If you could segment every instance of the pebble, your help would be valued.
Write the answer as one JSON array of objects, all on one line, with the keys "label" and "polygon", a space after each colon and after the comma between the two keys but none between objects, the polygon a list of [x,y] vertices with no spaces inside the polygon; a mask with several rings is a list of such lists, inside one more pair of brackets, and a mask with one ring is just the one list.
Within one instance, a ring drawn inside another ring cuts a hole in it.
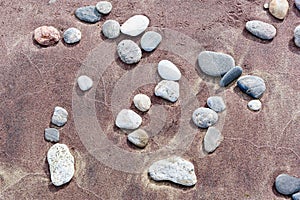
[{"label": "pebble", "polygon": [[291,195],[300,191],[300,178],[298,178],[285,174],[281,174],[276,178],[275,183],[276,190],[280,193],[284,195]]},{"label": "pebble", "polygon": [[81,7],[76,9],[75,14],[75,16],[80,20],[89,23],[95,23],[101,20],[101,15],[97,10],[95,6],[84,6],[86,7]]},{"label": "pebble", "polygon": [[266,9],[270,8],[269,7],[269,3],[265,3],[263,7]]},{"label": "pebble", "polygon": [[96,9],[97,9],[99,13],[104,14],[109,14],[111,12],[112,8],[112,4],[110,2],[106,1],[101,1],[96,4]]},{"label": "pebble", "polygon": [[179,96],[179,85],[178,83],[174,81],[162,80],[163,81],[159,82],[155,88],[155,95],[162,98],[167,100],[171,102],[176,102],[178,100]]},{"label": "pebble", "polygon": [[224,102],[222,97],[216,96],[212,96],[207,99],[207,103],[208,107],[216,112],[221,112],[225,110],[226,108],[226,106]]},{"label": "pebble", "polygon": [[208,108],[200,107],[193,112],[192,119],[195,125],[201,128],[207,128],[214,125],[218,120],[218,114],[214,111]]},{"label": "pebble", "polygon": [[300,0],[295,0],[295,4],[297,9],[300,10]]},{"label": "pebble", "polygon": [[41,45],[46,46],[48,46],[56,44],[60,39],[60,34],[58,30],[52,26],[43,26],[36,28],[34,31],[34,40]]},{"label": "pebble", "polygon": [[223,53],[208,51],[204,51],[200,53],[198,57],[198,64],[201,70],[207,75],[216,77],[224,75],[227,72],[232,68],[235,66],[235,62],[233,58],[229,55]]},{"label": "pebble", "polygon": [[73,44],[79,42],[81,39],[81,31],[76,28],[70,28],[68,29],[67,29],[64,33],[63,37],[65,42],[68,44]]},{"label": "pebble", "polygon": [[253,111],[259,111],[261,109],[262,105],[261,101],[259,100],[252,100],[248,102],[248,108]]},{"label": "pebble", "polygon": [[139,110],[143,112],[145,112],[149,110],[151,106],[151,100],[147,95],[143,94],[139,94],[135,95],[133,100],[135,107]]},{"label": "pebble", "polygon": [[287,14],[289,8],[289,4],[287,0],[271,0],[269,4],[269,10],[271,14],[275,17],[279,19],[284,19]]},{"label": "pebble", "polygon": [[142,119],[138,114],[131,110],[127,109],[122,109],[118,114],[116,118],[116,126],[122,129],[128,129],[132,130],[133,129],[137,129],[142,123]]},{"label": "pebble", "polygon": [[300,200],[300,192],[296,193],[292,195],[292,200]]},{"label": "pebble", "polygon": [[137,36],[143,32],[145,31],[148,26],[150,21],[149,20],[146,16],[142,15],[134,15],[134,16],[130,18],[126,21],[124,23],[121,27],[121,32],[126,35],[133,36]]},{"label": "pebble", "polygon": [[85,75],[80,76],[77,80],[77,82],[79,87],[82,91],[86,91],[90,89],[91,87],[92,89],[93,84],[93,80],[89,77]]},{"label": "pebble", "polygon": [[159,33],[152,31],[148,31],[142,36],[141,41],[141,48],[147,52],[150,52],[157,48],[161,41],[162,41],[162,37]]},{"label": "pebble", "polygon": [[63,126],[67,121],[68,113],[64,108],[57,106],[56,106],[54,110],[53,117],[52,115],[52,120],[51,122],[56,125],[59,126]]},{"label": "pebble", "polygon": [[118,44],[117,49],[117,51],[120,58],[123,62],[127,64],[131,64],[138,63],[140,60],[142,56],[142,52],[138,45],[134,42],[131,40],[123,40]]},{"label": "pebble", "polygon": [[176,156],[171,157],[166,159],[160,160],[152,164],[149,169],[148,172],[151,178],[156,181],[170,181],[175,183],[178,184],[186,186],[192,186],[196,184],[197,180],[197,178],[195,174],[194,165],[190,162],[182,158],[177,156]]},{"label": "pebble", "polygon": [[294,30],[294,41],[296,46],[299,47],[300,47],[300,25],[298,25]]},{"label": "pebble", "polygon": [[112,39],[117,38],[120,34],[120,26],[119,22],[118,22],[114,20],[107,20],[107,22],[106,20],[102,26],[102,32],[104,36],[110,39]]},{"label": "pebble", "polygon": [[266,90],[266,86],[264,80],[261,78],[257,76],[245,75],[247,76],[242,76],[242,77],[238,79],[237,84],[240,89],[245,93],[252,97],[257,99],[261,97],[265,91]]},{"label": "pebble", "polygon": [[270,40],[274,38],[276,34],[276,29],[273,25],[257,20],[251,20],[253,21],[248,21],[246,24],[246,28],[250,33],[259,38],[265,40]]},{"label": "pebble", "polygon": [[50,142],[57,142],[59,141],[59,137],[60,135],[58,130],[54,128],[46,128],[45,131],[45,139]]},{"label": "pebble", "polygon": [[161,60],[158,65],[158,72],[161,78],[166,80],[177,81],[181,78],[181,74],[180,70],[176,67],[177,66],[168,60]]},{"label": "pebble", "polygon": [[51,178],[51,182],[56,186],[60,186],[64,184],[69,182],[72,178],[74,174],[75,171],[74,166],[74,158],[70,152],[68,147],[64,144],[60,144],[58,143],[54,145],[48,150],[47,157],[47,159],[49,166]]},{"label": "pebble", "polygon": [[225,87],[227,86],[239,77],[240,77],[243,71],[243,69],[241,67],[237,66],[232,68],[221,78],[219,85],[220,84],[221,87]]},{"label": "pebble", "polygon": [[209,153],[211,153],[215,151],[216,149],[220,144],[223,139],[223,137],[221,133],[217,128],[213,127],[209,127],[205,135],[204,140],[204,150]]},{"label": "pebble", "polygon": [[136,130],[128,135],[128,140],[136,146],[142,148],[143,148],[148,144],[149,138],[148,134],[146,133],[147,132],[141,129],[137,129],[139,130]]}]

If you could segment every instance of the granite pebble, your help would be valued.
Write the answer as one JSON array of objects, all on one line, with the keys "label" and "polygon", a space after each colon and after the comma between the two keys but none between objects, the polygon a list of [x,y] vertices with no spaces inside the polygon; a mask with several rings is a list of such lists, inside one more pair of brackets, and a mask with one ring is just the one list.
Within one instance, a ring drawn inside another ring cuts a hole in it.
[{"label": "granite pebble", "polygon": [[214,125],[218,120],[218,114],[214,111],[208,108],[200,107],[193,112],[192,119],[195,125],[201,128],[207,128]]},{"label": "granite pebble", "polygon": [[220,84],[221,87],[225,87],[227,86],[239,77],[240,77],[243,71],[243,69],[241,67],[237,66],[232,68],[221,78],[219,85]]},{"label": "granite pebble", "polygon": [[89,77],[85,75],[81,75],[83,76],[78,77],[77,82],[79,87],[82,91],[86,91],[92,88],[93,84],[93,80]]},{"label": "granite pebble", "polygon": [[122,40],[119,44],[118,43],[117,50],[119,57],[123,62],[127,64],[131,64],[138,63],[140,60],[142,56],[142,52],[138,45],[134,42],[131,40]]},{"label": "granite pebble", "polygon": [[144,148],[148,143],[149,139],[149,137],[147,133],[147,132],[142,129],[137,129],[139,130],[136,130],[129,134],[127,138],[131,143],[140,148]]},{"label": "granite pebble", "polygon": [[300,47],[300,25],[298,25],[294,30],[294,41],[296,46],[299,47]]},{"label": "granite pebble", "polygon": [[253,111],[259,111],[261,109],[262,105],[261,101],[259,100],[252,100],[248,102],[248,108]]},{"label": "granite pebble", "polygon": [[102,32],[104,36],[110,39],[112,39],[117,38],[120,34],[120,26],[119,22],[118,22],[115,20],[107,20],[107,22],[106,20],[102,26]]},{"label": "granite pebble", "polygon": [[36,28],[34,31],[34,40],[39,44],[43,46],[48,46],[56,44],[60,39],[60,33],[55,27],[51,26],[43,26]]},{"label": "granite pebble", "polygon": [[178,83],[174,81],[163,80],[157,84],[155,88],[155,95],[162,98],[167,100],[171,102],[176,102],[178,100],[179,96],[179,85]]},{"label": "granite pebble", "polygon": [[181,76],[181,74],[180,70],[176,67],[177,66],[170,61],[168,60],[161,60],[158,64],[158,72],[161,78],[167,80],[176,81],[180,80]]},{"label": "granite pebble", "polygon": [[142,119],[138,114],[131,110],[127,109],[122,109],[118,114],[115,122],[116,126],[122,129],[130,129],[128,130],[137,129],[142,123]]},{"label": "granite pebble", "polygon": [[207,99],[207,103],[208,107],[216,112],[221,112],[225,110],[226,108],[226,106],[222,97],[216,96],[212,96]]},{"label": "granite pebble", "polygon": [[209,153],[211,153],[215,151],[218,147],[222,141],[223,139],[223,137],[221,133],[217,128],[213,127],[209,127],[205,135],[203,143],[204,143],[204,150]]},{"label": "granite pebble", "polygon": [[81,7],[76,9],[75,14],[76,17],[80,20],[87,23],[95,23],[101,20],[101,15],[97,10],[95,6],[84,6],[86,7]]},{"label": "granite pebble", "polygon": [[276,29],[273,25],[257,20],[251,20],[253,21],[248,21],[246,24],[246,28],[250,33],[259,38],[265,40],[269,40],[273,39],[276,35]]},{"label": "granite pebble", "polygon": [[252,97],[257,99],[261,97],[265,91],[266,90],[266,86],[264,80],[258,76],[246,75],[247,76],[242,76],[242,77],[238,79],[237,84],[241,91],[247,94]]},{"label": "granite pebble", "polygon": [[75,28],[72,28],[74,27],[68,29],[64,32],[63,36],[65,43],[69,44],[73,44],[79,42],[81,39],[81,31],[79,29]]},{"label": "granite pebble", "polygon": [[145,31],[148,26],[150,22],[150,21],[146,16],[142,15],[134,15],[123,23],[121,27],[121,32],[126,35],[133,36],[137,36],[141,34],[141,33]]},{"label": "granite pebble", "polygon": [[269,4],[269,10],[270,12],[275,18],[280,19],[284,19],[287,14],[289,8],[289,4],[287,0],[271,0]]},{"label": "granite pebble", "polygon": [[112,4],[110,2],[106,1],[101,1],[97,3],[96,6],[97,11],[102,14],[106,14],[105,15],[110,13],[112,9]]},{"label": "granite pebble", "polygon": [[64,108],[57,106],[56,106],[54,110],[54,111],[51,122],[53,122],[51,123],[60,127],[66,124],[68,115],[68,113]]},{"label": "granite pebble", "polygon": [[139,94],[135,95],[133,100],[135,107],[139,110],[143,112],[145,112],[149,110],[151,106],[151,100],[147,95],[143,94]]},{"label": "granite pebble", "polygon": [[279,175],[278,175],[275,181],[275,185],[276,189],[280,194],[287,195],[291,195],[300,191],[300,178],[298,178],[291,176],[287,174],[281,174]]},{"label": "granite pebble", "polygon": [[54,128],[46,128],[44,133],[45,137],[45,141],[46,140],[50,142],[59,142],[59,136],[60,138],[59,130],[58,130]]},{"label": "granite pebble", "polygon": [[150,52],[156,49],[162,40],[162,36],[158,33],[154,31],[148,31],[142,36],[141,41],[141,47],[144,51],[149,52]]}]

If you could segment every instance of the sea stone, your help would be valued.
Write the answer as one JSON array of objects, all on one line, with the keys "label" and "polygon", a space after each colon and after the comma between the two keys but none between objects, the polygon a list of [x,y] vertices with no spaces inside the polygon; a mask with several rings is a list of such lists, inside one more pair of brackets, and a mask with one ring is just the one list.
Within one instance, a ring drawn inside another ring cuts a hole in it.
[{"label": "sea stone", "polygon": [[207,99],[207,103],[208,107],[216,112],[221,112],[225,110],[226,108],[226,106],[224,102],[222,97],[216,96],[212,96]]},{"label": "sea stone", "polygon": [[56,43],[60,40],[60,34],[58,30],[52,26],[43,26],[36,28],[34,31],[34,40],[41,45],[46,46],[54,45]]},{"label": "sea stone", "polygon": [[279,19],[284,19],[287,14],[289,8],[289,4],[287,0],[271,0],[271,2],[269,4],[269,10],[271,14],[275,17]]},{"label": "sea stone", "polygon": [[149,110],[151,106],[151,101],[149,97],[147,95],[143,94],[137,94],[136,96],[135,94],[133,101],[136,108],[141,111],[144,112]]},{"label": "sea stone", "polygon": [[176,67],[176,65],[171,62],[167,60],[161,60],[158,65],[158,72],[161,78],[165,79],[166,80],[176,81],[180,79],[181,78],[181,74],[180,70]]},{"label": "sea stone", "polygon": [[214,111],[208,108],[200,107],[193,112],[192,119],[195,125],[201,128],[207,128],[214,125],[218,120],[218,114]]},{"label": "sea stone", "polygon": [[242,77],[238,79],[237,84],[238,86],[241,90],[242,91],[252,97],[257,99],[261,97],[265,91],[266,89],[265,83],[263,79],[257,76],[253,76],[247,75],[246,76],[242,76]]},{"label": "sea stone", "polygon": [[68,113],[64,108],[57,106],[56,106],[54,110],[53,117],[52,115],[52,120],[51,122],[56,125],[59,126],[63,126],[67,121]]},{"label": "sea stone", "polygon": [[292,200],[300,200],[300,192],[296,193],[292,195]]},{"label": "sea stone", "polygon": [[77,82],[79,87],[82,91],[86,91],[90,89],[91,87],[92,89],[93,84],[93,80],[89,77],[85,75],[80,76],[77,80]]},{"label": "sea stone", "polygon": [[45,139],[50,142],[57,142],[59,141],[59,137],[60,135],[58,130],[54,128],[46,128],[45,131]]},{"label": "sea stone", "polygon": [[48,150],[47,157],[47,159],[49,166],[51,178],[51,182],[56,186],[60,186],[64,184],[69,182],[72,178],[74,174],[75,169],[74,168],[74,158],[71,154],[68,148],[65,144],[60,144],[58,143],[54,145]]},{"label": "sea stone", "polygon": [[273,25],[257,20],[251,20],[253,21],[248,21],[246,24],[246,28],[250,33],[259,38],[265,40],[270,40],[274,38],[276,34],[276,29]]},{"label": "sea stone", "polygon": [[298,10],[300,10],[300,0],[295,0],[295,4]]},{"label": "sea stone", "polygon": [[253,111],[259,111],[261,109],[262,105],[263,104],[259,101],[261,100],[252,100],[248,102],[248,108]]},{"label": "sea stone", "polygon": [[97,10],[95,6],[86,6],[84,7],[77,8],[75,12],[75,16],[80,20],[84,22],[91,23],[95,23],[101,20],[101,15]]},{"label": "sea stone", "polygon": [[291,195],[295,193],[300,191],[300,178],[298,178],[285,174],[281,174],[276,178],[275,183],[276,190],[280,193],[284,195]]},{"label": "sea stone", "polygon": [[76,28],[70,28],[65,31],[63,36],[64,40],[67,44],[71,44],[79,42],[81,39],[81,31]]},{"label": "sea stone", "polygon": [[145,31],[148,26],[150,21],[149,20],[146,16],[142,15],[135,15],[124,22],[124,23],[121,27],[121,32],[126,35],[133,36],[137,36],[143,32]]},{"label": "sea stone", "polygon": [[179,85],[178,83],[174,81],[162,80],[163,81],[159,82],[155,88],[155,95],[163,98],[171,102],[176,102],[178,100],[179,96]]},{"label": "sea stone", "polygon": [[117,49],[117,51],[120,58],[123,62],[127,64],[131,64],[138,63],[140,60],[142,56],[142,52],[138,45],[134,42],[131,40],[123,40],[118,44]]},{"label": "sea stone", "polygon": [[122,109],[118,114],[116,118],[116,126],[122,129],[128,129],[133,130],[131,129],[136,129],[141,125],[142,121],[142,119],[138,114],[131,110],[127,109]]},{"label": "sea stone", "polygon": [[120,25],[117,21],[113,20],[107,20],[107,22],[106,20],[102,26],[102,32],[104,36],[110,39],[112,39],[117,38],[120,34]]},{"label": "sea stone", "polygon": [[96,6],[97,11],[102,14],[109,14],[111,12],[112,8],[112,4],[109,2],[105,1],[101,1],[97,3]]},{"label": "sea stone", "polygon": [[225,87],[227,86],[239,77],[240,77],[243,71],[243,69],[241,67],[237,66],[232,68],[221,78],[219,85],[220,84],[221,87]]},{"label": "sea stone", "polygon": [[149,169],[148,172],[151,178],[156,181],[170,181],[175,183],[178,184],[186,186],[192,186],[196,184],[197,180],[197,178],[195,174],[194,165],[190,162],[180,157],[174,156],[166,159],[160,160],[152,164]]},{"label": "sea stone", "polygon": [[206,152],[211,153],[216,150],[216,149],[220,144],[223,139],[223,137],[218,129],[214,127],[209,127],[204,138],[204,149]]},{"label": "sea stone", "polygon": [[147,132],[141,129],[137,129],[139,130],[136,130],[128,135],[128,140],[136,146],[142,148],[143,148],[148,144],[149,138],[148,134],[146,133]]},{"label": "sea stone", "polygon": [[296,46],[299,47],[300,47],[300,25],[298,25],[294,30],[294,41]]},{"label": "sea stone", "polygon": [[198,57],[198,64],[200,68],[205,74],[216,77],[224,75],[227,72],[232,68],[235,66],[235,62],[233,58],[229,55],[222,53],[215,52],[209,51],[204,51],[200,53]]},{"label": "sea stone", "polygon": [[162,36],[158,33],[153,31],[149,31],[147,32],[142,36],[141,41],[141,48],[146,51],[149,52],[150,52],[157,48],[157,47],[160,43],[162,39]]}]

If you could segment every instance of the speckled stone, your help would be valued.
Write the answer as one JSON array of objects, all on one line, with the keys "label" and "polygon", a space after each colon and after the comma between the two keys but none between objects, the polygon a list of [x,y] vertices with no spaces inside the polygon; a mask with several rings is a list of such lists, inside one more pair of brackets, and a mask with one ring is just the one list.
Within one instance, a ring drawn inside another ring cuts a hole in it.
[{"label": "speckled stone", "polygon": [[246,76],[242,76],[242,77],[238,79],[237,84],[240,89],[245,93],[254,98],[259,98],[262,96],[266,89],[266,87],[265,83],[263,79],[257,76],[253,76],[247,75]]},{"label": "speckled stone", "polygon": [[167,100],[171,102],[176,102],[178,100],[179,96],[179,85],[178,83],[174,81],[162,80],[163,81],[159,82],[155,88],[155,95],[162,98]]},{"label": "speckled stone", "polygon": [[95,23],[101,20],[101,15],[97,10],[95,6],[86,6],[84,7],[77,8],[75,12],[75,16],[80,20],[84,22],[91,23]]},{"label": "speckled stone", "polygon": [[89,77],[85,75],[81,75],[83,76],[78,77],[77,82],[80,89],[80,90],[85,91],[86,91],[92,88],[93,84],[93,80]]},{"label": "speckled stone", "polygon": [[138,45],[134,42],[131,40],[122,40],[119,44],[118,43],[117,50],[119,57],[123,62],[127,64],[131,64],[138,63],[140,60],[142,56],[142,52]]},{"label": "speckled stone", "polygon": [[204,150],[209,153],[211,153],[215,151],[222,141],[223,139],[223,137],[221,133],[217,128],[213,127],[209,127],[205,135],[203,143],[204,147]]},{"label": "speckled stone", "polygon": [[79,29],[75,28],[70,28],[65,31],[63,36],[65,43],[69,44],[73,44],[79,42],[81,39],[81,31]]},{"label": "speckled stone", "polygon": [[131,130],[136,129],[142,124],[142,119],[138,114],[131,110],[127,109],[124,109],[120,111],[117,116],[116,119],[115,124],[116,122],[116,126],[122,129],[127,129]]},{"label": "speckled stone", "polygon": [[111,12],[112,8],[112,4],[110,2],[106,1],[101,1],[97,3],[96,6],[97,11],[102,14],[109,14]]},{"label": "speckled stone", "polygon": [[212,96],[207,99],[207,103],[208,107],[216,112],[221,112],[225,110],[226,108],[226,106],[222,97],[216,96]]},{"label": "speckled stone", "polygon": [[248,21],[246,24],[246,28],[250,33],[259,38],[265,40],[269,40],[273,39],[276,35],[276,29],[273,25],[257,20],[251,20],[253,21]]},{"label": "speckled stone", "polygon": [[36,28],[34,31],[34,40],[38,43],[43,46],[48,46],[56,44],[60,39],[60,34],[58,30],[52,26],[43,26]]},{"label": "speckled stone", "polygon": [[142,15],[135,15],[133,16],[124,22],[121,27],[121,32],[126,35],[133,36],[137,36],[141,34],[141,33],[145,31],[148,26],[150,21],[146,16]]},{"label": "speckled stone", "polygon": [[141,48],[145,51],[150,52],[157,48],[160,43],[162,39],[162,36],[158,33],[154,31],[148,31],[142,36],[141,41]]},{"label": "speckled stone", "polygon": [[220,83],[220,86],[225,87],[227,86],[239,77],[240,77],[243,71],[243,69],[241,67],[237,66],[232,68],[221,78],[219,85]]},{"label": "speckled stone", "polygon": [[139,94],[135,95],[133,100],[135,107],[139,110],[143,112],[145,112],[149,110],[151,106],[151,100],[147,95],[143,94]]},{"label": "speckled stone", "polygon": [[300,178],[298,178],[285,174],[281,174],[276,178],[275,183],[276,190],[280,193],[284,195],[291,195],[295,193],[300,191]]},{"label": "speckled stone", "polygon": [[214,125],[218,120],[218,114],[214,111],[208,108],[200,107],[193,112],[192,119],[195,125],[201,128],[207,128]]},{"label": "speckled stone", "polygon": [[262,105],[263,104],[259,101],[261,100],[252,100],[248,102],[248,108],[253,111],[259,111],[261,109]]},{"label": "speckled stone", "polygon": [[144,148],[148,143],[149,139],[149,137],[146,131],[142,130],[143,129],[139,129],[137,130],[136,130],[128,135],[128,137],[127,137],[130,142],[136,146],[140,148]]},{"label": "speckled stone", "polygon": [[44,133],[45,135],[45,140],[49,141],[50,142],[59,142],[59,136],[60,138],[59,130],[58,130],[54,128],[46,128]]},{"label": "speckled stone", "polygon": [[287,0],[271,0],[269,4],[269,10],[271,14],[275,17],[279,19],[284,19],[287,14],[289,8],[289,4]]},{"label": "speckled stone", "polygon": [[110,39],[112,39],[117,38],[120,34],[120,25],[117,21],[113,20],[107,20],[107,22],[106,20],[102,26],[102,32],[104,36]]},{"label": "speckled stone", "polygon": [[58,126],[64,126],[67,121],[68,113],[64,108],[57,106],[56,106],[54,110],[54,111],[51,122],[54,124]]},{"label": "speckled stone", "polygon": [[161,78],[167,80],[176,81],[180,80],[181,76],[181,74],[180,70],[176,67],[177,66],[170,61],[168,60],[161,60],[158,65],[158,72]]},{"label": "speckled stone", "polygon": [[294,41],[296,46],[299,47],[300,47],[300,25],[298,25],[294,30]]}]

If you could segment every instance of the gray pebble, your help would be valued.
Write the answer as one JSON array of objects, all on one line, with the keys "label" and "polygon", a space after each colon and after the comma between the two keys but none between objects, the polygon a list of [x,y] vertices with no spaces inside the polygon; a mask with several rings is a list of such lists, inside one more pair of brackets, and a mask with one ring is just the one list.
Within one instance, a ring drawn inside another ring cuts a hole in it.
[{"label": "gray pebble", "polygon": [[193,112],[192,119],[195,125],[201,128],[207,128],[214,125],[218,120],[218,114],[214,111],[208,108],[200,107]]},{"label": "gray pebble", "polygon": [[147,95],[143,94],[139,94],[135,95],[133,100],[135,107],[139,110],[143,112],[145,112],[149,110],[151,106],[151,100]]},{"label": "gray pebble", "polygon": [[118,44],[117,49],[117,51],[120,58],[123,62],[127,64],[131,64],[138,63],[140,60],[142,56],[142,52],[138,45],[134,42],[131,40],[123,40]]},{"label": "gray pebble", "polygon": [[299,47],[300,47],[300,25],[298,25],[294,30],[294,41],[296,46]]},{"label": "gray pebble", "polygon": [[162,80],[163,81],[159,82],[155,88],[155,95],[163,98],[171,102],[176,102],[178,100],[179,96],[179,85],[178,83],[174,81]]},{"label": "gray pebble", "polygon": [[261,100],[252,100],[248,102],[248,108],[253,111],[259,111],[261,109],[262,105],[263,104],[259,101]]},{"label": "gray pebble", "polygon": [[142,148],[143,148],[148,144],[149,138],[148,134],[146,133],[147,132],[141,129],[137,129],[139,130],[136,130],[128,135],[128,140],[136,146]]},{"label": "gray pebble", "polygon": [[295,193],[300,191],[300,178],[298,178],[285,174],[281,174],[276,178],[275,183],[276,190],[280,193],[284,195],[291,195]]},{"label": "gray pebble", "polygon": [[148,26],[150,22],[150,21],[146,16],[142,15],[134,15],[124,22],[121,27],[121,32],[126,35],[133,36],[137,36],[143,32],[145,31]]},{"label": "gray pebble", "polygon": [[127,129],[131,130],[136,129],[142,124],[142,119],[138,114],[131,110],[127,109],[124,109],[120,111],[117,116],[116,119],[115,124],[116,122],[116,126],[122,129]]},{"label": "gray pebble", "polygon": [[160,43],[162,39],[162,36],[158,33],[153,31],[149,31],[147,32],[142,36],[141,41],[141,48],[146,51],[149,52],[150,52],[157,48],[157,47]]},{"label": "gray pebble", "polygon": [[300,200],[300,192],[293,194],[292,197],[293,200]]},{"label": "gray pebble", "polygon": [[85,75],[80,76],[77,80],[77,82],[79,87],[82,91],[86,91],[90,89],[91,87],[92,89],[93,84],[93,80],[89,77]]},{"label": "gray pebble", "polygon": [[224,102],[222,97],[216,96],[211,96],[213,97],[210,97],[207,99],[207,103],[208,107],[216,112],[221,112],[225,110],[226,108],[226,106]]},{"label": "gray pebble", "polygon": [[223,139],[223,137],[221,133],[217,128],[213,127],[209,127],[205,135],[204,140],[204,150],[209,153],[211,153],[216,150],[216,149],[220,144]]},{"label": "gray pebble", "polygon": [[71,44],[79,42],[81,39],[81,34],[80,30],[79,30],[76,28],[70,28],[65,31],[63,36],[64,40],[67,44]]},{"label": "gray pebble", "polygon": [[161,78],[166,79],[164,80],[169,80],[176,81],[180,79],[181,78],[181,74],[180,70],[176,67],[176,65],[171,62],[167,60],[161,60],[158,65],[158,72]]},{"label": "gray pebble", "polygon": [[265,83],[263,79],[257,76],[252,76],[248,75],[246,76],[242,76],[242,77],[238,79],[237,84],[240,89],[245,93],[254,98],[259,98],[262,96],[266,89],[266,87]]},{"label": "gray pebble", "polygon": [[243,69],[241,67],[237,66],[232,68],[221,78],[220,83],[219,83],[221,87],[225,87],[227,86],[239,77],[240,77],[243,71]]},{"label": "gray pebble", "polygon": [[59,141],[59,137],[60,135],[58,130],[54,128],[46,128],[45,131],[45,139],[48,141],[53,142],[57,142]]},{"label": "gray pebble", "polygon": [[77,9],[76,8],[75,15],[79,20],[89,23],[95,23],[101,20],[101,15],[97,10],[95,6],[84,6],[86,7],[81,7]]},{"label": "gray pebble", "polygon": [[246,29],[251,33],[257,37],[264,40],[270,40],[274,38],[276,34],[276,29],[273,25],[257,20],[251,20],[253,21],[248,21],[246,24]]},{"label": "gray pebble", "polygon": [[300,10],[300,0],[295,0],[295,4],[298,10]]},{"label": "gray pebble", "polygon": [[111,12],[112,8],[112,4],[109,2],[105,1],[101,1],[96,4],[96,8],[98,11],[99,12],[102,14],[109,14]]},{"label": "gray pebble", "polygon": [[117,21],[113,20],[107,20],[107,22],[106,20],[102,26],[102,32],[104,36],[110,39],[112,39],[117,38],[120,34],[120,25]]},{"label": "gray pebble", "polygon": [[56,125],[59,126],[63,126],[67,121],[68,113],[64,108],[57,106],[56,106],[54,110],[54,111],[51,122]]}]

